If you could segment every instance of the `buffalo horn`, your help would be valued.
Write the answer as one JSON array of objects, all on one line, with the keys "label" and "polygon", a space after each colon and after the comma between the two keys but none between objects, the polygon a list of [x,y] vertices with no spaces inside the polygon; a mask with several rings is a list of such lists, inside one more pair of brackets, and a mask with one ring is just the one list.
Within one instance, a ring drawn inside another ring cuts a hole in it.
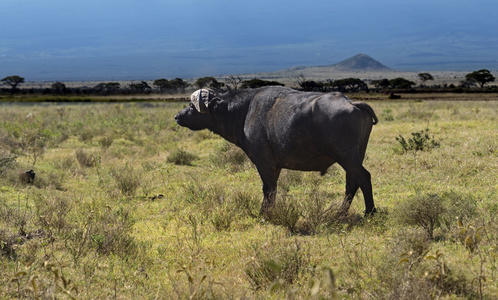
[{"label": "buffalo horn", "polygon": [[209,90],[205,90],[201,89],[196,91],[191,95],[191,101],[194,105],[197,111],[204,114],[205,113],[208,111],[206,106],[205,101],[203,98],[203,92],[206,93],[207,93],[207,97],[209,98]]}]

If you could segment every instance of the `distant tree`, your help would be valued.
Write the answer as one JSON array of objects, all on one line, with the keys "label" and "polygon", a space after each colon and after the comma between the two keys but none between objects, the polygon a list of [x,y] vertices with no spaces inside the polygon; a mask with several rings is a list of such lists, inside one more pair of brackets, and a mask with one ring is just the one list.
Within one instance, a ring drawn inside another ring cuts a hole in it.
[{"label": "distant tree", "polygon": [[110,83],[106,83],[106,87],[111,91],[114,91],[120,89],[121,87],[120,83],[116,82],[108,82]]},{"label": "distant tree", "polygon": [[116,91],[121,87],[120,83],[116,82],[110,82],[106,83],[100,83],[93,88],[103,95],[108,95]]},{"label": "distant tree", "polygon": [[0,81],[4,83],[2,84],[6,84],[11,86],[12,92],[13,94],[16,90],[18,85],[22,83],[24,83],[24,78],[16,75],[11,75],[13,76],[8,76]]},{"label": "distant tree", "polygon": [[159,87],[159,88],[161,92],[168,91],[171,93],[178,92],[179,92],[183,93],[185,89],[189,84],[181,79],[180,78],[176,78],[172,80],[168,80],[163,78],[161,79],[154,80],[153,85]]},{"label": "distant tree", "polygon": [[53,94],[65,94],[67,91],[66,85],[64,83],[60,82],[56,82],[51,85],[51,90]]},{"label": "distant tree", "polygon": [[162,92],[165,90],[173,88],[173,86],[169,80],[162,78],[163,79],[158,79],[153,81],[153,85],[159,87],[160,91]]},{"label": "distant tree", "polygon": [[297,83],[299,87],[301,87],[302,90],[303,88],[303,86],[308,80],[305,76],[304,74],[300,74],[297,79]]},{"label": "distant tree", "polygon": [[241,87],[242,89],[251,88],[257,88],[265,86],[285,86],[285,85],[279,82],[275,81],[268,81],[255,78],[254,79],[248,80],[243,81]]},{"label": "distant tree", "polygon": [[325,85],[321,82],[317,82],[312,80],[307,80],[300,83],[301,90],[306,91],[321,91],[323,90]]},{"label": "distant tree", "polygon": [[418,76],[421,81],[425,86],[425,82],[429,80],[434,80],[433,76],[429,73],[419,73]]},{"label": "distant tree", "polygon": [[238,77],[240,76],[230,75],[226,80],[229,85],[230,83],[231,88],[235,90],[237,90],[242,81],[242,78]]},{"label": "distant tree", "polygon": [[375,87],[377,90],[382,89],[387,89],[390,85],[390,83],[388,79],[385,78],[380,80],[375,80],[371,81],[371,82]]},{"label": "distant tree", "polygon": [[131,90],[137,92],[146,93],[150,92],[151,88],[146,81],[142,81],[139,83],[131,83],[129,86]]},{"label": "distant tree", "polygon": [[204,77],[197,79],[197,81],[195,83],[196,86],[202,89],[203,88],[209,88],[218,91],[224,86],[224,84],[219,82],[213,77]]},{"label": "distant tree", "polygon": [[177,92],[182,92],[182,94],[185,90],[189,85],[189,84],[182,79],[180,78],[176,78],[172,80],[170,80],[171,85],[175,88]]},{"label": "distant tree", "polygon": [[490,72],[491,71],[484,69],[480,69],[482,70],[475,71],[471,73],[468,73],[465,77],[467,81],[475,82],[479,84],[482,89],[487,82],[492,82],[496,79],[495,78]]},{"label": "distant tree", "polygon": [[346,79],[342,79],[336,80],[331,82],[332,87],[336,90],[343,92],[349,91],[350,92],[356,92],[362,90],[367,90],[368,88],[366,83],[361,80],[357,78],[344,78]]},{"label": "distant tree", "polygon": [[476,82],[472,80],[462,80],[461,82],[460,80],[459,87],[464,88],[471,88],[476,86]]},{"label": "distant tree", "polygon": [[411,89],[414,84],[415,86],[415,83],[406,79],[399,77],[398,78],[392,79],[389,82],[391,88],[396,89]]}]

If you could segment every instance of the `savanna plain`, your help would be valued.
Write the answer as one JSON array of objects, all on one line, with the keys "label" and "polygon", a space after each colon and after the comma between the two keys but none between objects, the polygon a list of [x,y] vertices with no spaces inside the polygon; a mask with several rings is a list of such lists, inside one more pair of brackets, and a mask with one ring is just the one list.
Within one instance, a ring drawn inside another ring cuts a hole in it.
[{"label": "savanna plain", "polygon": [[459,95],[418,95],[416,99],[386,100],[382,97],[350,94],[351,98],[367,101],[374,109],[381,121],[373,128],[364,165],[371,173],[377,215],[363,217],[363,197],[359,191],[347,216],[337,216],[336,209],[342,201],[345,185],[345,172],[335,164],[325,174],[285,171],[281,175],[277,200],[271,219],[263,220],[258,214],[262,198],[261,183],[257,172],[241,150],[208,131],[193,132],[176,124],[173,116],[187,104],[183,102],[151,102],[78,104],[0,104],[0,298],[157,299],[498,299],[498,101],[485,94]]}]

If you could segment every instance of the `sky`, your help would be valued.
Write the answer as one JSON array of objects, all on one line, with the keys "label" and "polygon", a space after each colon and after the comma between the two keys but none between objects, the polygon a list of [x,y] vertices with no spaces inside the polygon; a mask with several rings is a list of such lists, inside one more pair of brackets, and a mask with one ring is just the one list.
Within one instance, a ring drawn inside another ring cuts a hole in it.
[{"label": "sky", "polygon": [[12,75],[23,76],[27,81],[110,80],[134,80],[166,78],[187,78],[276,71],[298,66],[322,66],[334,64],[360,53],[367,54],[390,68],[409,71],[498,69],[498,1],[494,0],[341,0],[252,0],[248,1],[222,0],[0,0],[0,78]]}]

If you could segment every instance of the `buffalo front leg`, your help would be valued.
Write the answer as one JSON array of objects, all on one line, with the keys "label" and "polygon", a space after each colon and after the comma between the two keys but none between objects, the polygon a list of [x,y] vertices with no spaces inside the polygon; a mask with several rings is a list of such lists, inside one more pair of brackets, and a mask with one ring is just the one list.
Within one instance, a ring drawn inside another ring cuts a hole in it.
[{"label": "buffalo front leg", "polygon": [[264,196],[260,211],[260,215],[263,217],[269,217],[269,213],[275,202],[277,190],[277,183],[280,172],[280,169],[272,170],[259,170],[258,168],[263,184],[263,194]]},{"label": "buffalo front leg", "polygon": [[260,211],[260,215],[264,217],[268,217],[268,215],[271,209],[274,205],[276,197],[276,191],[277,193],[276,187],[270,187],[264,184],[263,185],[263,190],[264,198],[261,207]]}]

